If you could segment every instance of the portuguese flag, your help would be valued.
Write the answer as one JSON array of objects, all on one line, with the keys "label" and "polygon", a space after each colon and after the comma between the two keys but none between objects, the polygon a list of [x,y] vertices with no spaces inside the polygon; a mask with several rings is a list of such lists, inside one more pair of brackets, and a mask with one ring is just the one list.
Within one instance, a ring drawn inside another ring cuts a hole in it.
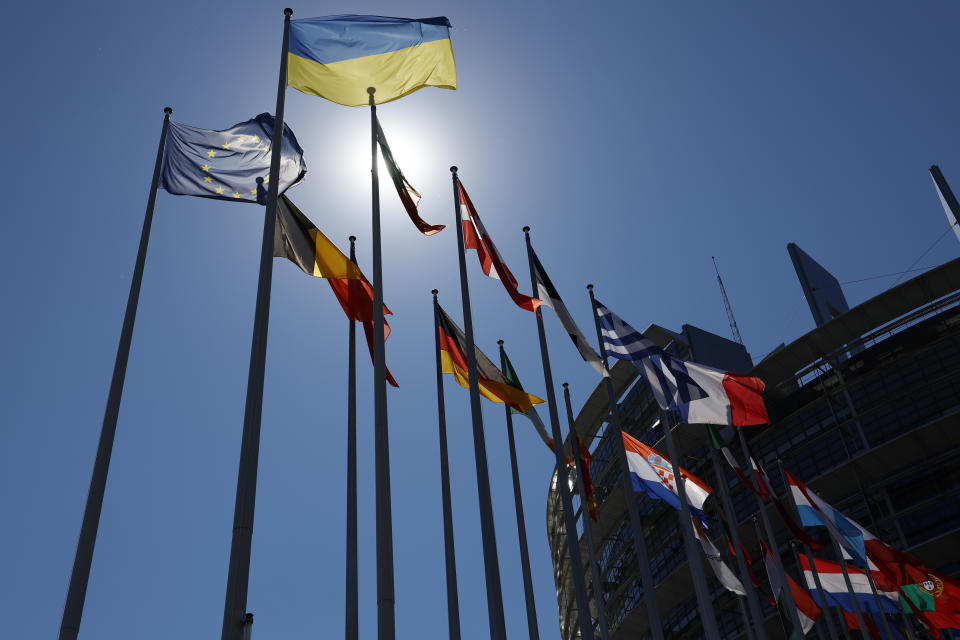
[{"label": "portuguese flag", "polygon": [[[512,385],[501,372],[479,349],[475,347],[475,354],[477,362],[479,391],[481,395],[496,403],[503,403],[520,413],[527,414],[535,404],[543,403],[542,399],[524,392],[521,387]],[[459,385],[465,388],[469,388],[468,368],[466,354],[466,340],[463,332],[438,305],[438,324],[442,373],[452,374]]]}]

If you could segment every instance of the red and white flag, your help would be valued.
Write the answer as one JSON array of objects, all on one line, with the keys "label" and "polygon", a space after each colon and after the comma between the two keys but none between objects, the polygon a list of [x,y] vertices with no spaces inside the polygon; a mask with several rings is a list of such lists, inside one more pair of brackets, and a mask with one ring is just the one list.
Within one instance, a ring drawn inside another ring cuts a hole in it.
[{"label": "red and white flag", "polygon": [[542,301],[519,293],[517,280],[506,266],[481,221],[462,183],[459,183],[459,190],[462,222],[465,246],[465,250],[475,249],[484,274],[501,281],[510,296],[517,305],[529,311],[535,311]]}]

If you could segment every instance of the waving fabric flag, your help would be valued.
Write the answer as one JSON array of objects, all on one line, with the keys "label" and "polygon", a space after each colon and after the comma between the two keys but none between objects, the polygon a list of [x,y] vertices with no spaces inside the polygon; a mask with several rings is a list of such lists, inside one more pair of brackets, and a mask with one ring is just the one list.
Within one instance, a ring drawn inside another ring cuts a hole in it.
[{"label": "waving fabric flag", "polygon": [[695,536],[699,540],[702,549],[719,583],[724,586],[727,590],[742,596],[746,596],[746,592],[742,583],[722,559],[719,552],[709,539],[700,524],[696,518],[692,518]]},{"label": "waving fabric flag", "polygon": [[[538,434],[547,446],[553,451],[554,441],[547,431],[544,424],[537,412],[535,407],[532,404],[529,409],[525,412],[510,405],[511,412],[526,416],[532,422],[534,427]],[[508,384],[522,391],[524,391],[516,372],[508,356],[504,353],[504,367],[503,374]]]},{"label": "waving fabric flag", "polygon": [[[814,558],[814,566],[819,577],[827,602],[821,602],[809,560],[805,554],[798,554],[806,585],[813,598],[820,606],[834,605],[853,613],[853,600],[848,589],[839,563]],[[878,613],[877,600],[873,595],[872,589],[865,571],[848,564],[846,566],[856,600],[861,611]],[[898,596],[896,592],[883,591],[878,588],[878,593],[883,613],[895,614],[898,610]]]},{"label": "waving fabric flag", "polygon": [[414,19],[361,15],[341,15],[295,20],[291,21],[287,59],[287,84],[304,93],[321,97],[345,106],[367,106],[369,101],[368,87],[375,87],[375,104],[382,104],[405,96],[423,87],[430,86],[454,90],[457,86],[456,70],[449,33],[451,26],[446,17]]},{"label": "waving fabric flag", "polygon": [[[493,402],[506,404],[520,413],[527,414],[535,404],[544,403],[542,399],[527,393],[510,383],[500,371],[482,352],[479,348],[475,346],[475,354],[477,361],[478,384],[480,394]],[[441,308],[439,315],[441,362],[442,373],[452,374],[459,385],[469,389],[468,365],[466,355],[466,338],[463,332]]]},{"label": "waving fabric flag", "polygon": [[[646,493],[652,498],[665,501],[677,510],[682,509],[679,497],[675,475],[675,468],[669,460],[650,447],[637,440],[625,432],[621,431],[634,491]],[[706,483],[681,467],[680,472],[685,480],[685,492],[692,513],[706,528],[707,524],[703,508],[704,502],[714,492]]]},{"label": "waving fabric flag", "polygon": [[590,516],[596,523],[598,521],[596,510],[597,504],[594,492],[594,487],[590,473],[590,464],[592,460],[592,456],[586,446],[582,441],[578,434],[574,431],[575,441],[575,448],[577,451],[577,467],[578,471],[581,475],[584,491],[583,501],[587,508]]},{"label": "waving fabric flag", "polygon": [[402,203],[411,220],[420,232],[428,236],[433,235],[444,229],[445,225],[433,225],[424,221],[419,215],[417,206],[421,198],[420,194],[406,179],[395,162],[378,119],[376,122],[378,142],[389,174],[393,182]]},{"label": "waving fabric flag", "polygon": [[723,371],[671,356],[641,333],[635,330],[598,301],[595,308],[601,327],[601,332],[608,354],[619,359],[632,361],[644,377],[661,409],[676,409],[684,422],[741,426],[768,424],[769,420],[762,396],[764,383],[758,378]]},{"label": "waving fabric flag", "polygon": [[599,374],[606,377],[610,375],[605,364],[582,333],[570,314],[535,253],[531,249],[534,271],[537,284],[537,294],[544,305],[553,309],[564,329],[568,334],[584,361],[591,365]]},{"label": "waving fabric flag", "polygon": [[[270,144],[273,136],[275,120],[271,114],[263,113],[250,120],[235,125],[225,130],[208,130],[170,121],[166,138],[159,187],[174,195],[189,195],[241,202],[265,203],[271,160]],[[285,123],[281,152],[279,194],[303,180],[307,170],[303,157],[303,151],[290,128]]]},{"label": "waving fabric flag", "polygon": [[285,257],[295,264],[307,275],[323,278],[360,280],[364,277],[359,268],[345,255],[284,195],[279,197],[276,232],[274,242],[274,257]]},{"label": "waving fabric flag", "polygon": [[[285,257],[298,266],[305,274],[326,279],[348,318],[362,324],[372,362],[373,358],[372,327],[373,294],[372,287],[358,267],[331,242],[284,194],[278,198],[277,224],[274,242],[274,257]],[[391,372],[386,368],[386,379],[393,387],[399,387]],[[390,334],[390,326],[384,321],[384,339]],[[382,313],[392,314],[385,305]]]},{"label": "waving fabric flag", "polygon": [[801,523],[805,526],[825,526],[831,535],[851,556],[861,566],[867,566],[867,556],[862,529],[810,490],[801,482],[794,477],[789,471],[785,471],[792,495],[801,519]]},{"label": "waving fabric flag", "polygon": [[517,280],[506,266],[482,223],[462,183],[458,181],[465,250],[475,249],[484,274],[492,278],[500,280],[510,296],[517,305],[529,311],[535,311],[542,301],[519,293]]},{"label": "waving fabric flag", "polygon": [[[812,627],[822,612],[808,592],[793,580],[788,574],[784,573],[788,584],[784,585],[781,580],[778,564],[771,552],[764,542],[760,541],[761,550],[764,556],[764,562],[767,574],[785,632],[788,638],[793,639],[802,638]],[[789,589],[797,610],[798,615],[802,628],[798,634],[794,628],[787,601],[784,595],[786,589]]]}]

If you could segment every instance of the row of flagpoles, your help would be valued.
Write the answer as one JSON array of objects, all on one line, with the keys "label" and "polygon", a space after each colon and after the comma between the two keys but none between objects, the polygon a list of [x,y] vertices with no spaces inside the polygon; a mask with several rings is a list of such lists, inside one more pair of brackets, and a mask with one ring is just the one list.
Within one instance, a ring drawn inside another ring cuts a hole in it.
[{"label": "row of flagpoles", "polygon": [[[326,278],[349,318],[345,637],[352,639],[358,635],[357,533],[356,322],[362,322],[374,365],[377,606],[378,638],[395,638],[393,548],[386,384],[395,384],[385,364],[386,308],[383,304],[378,149],[406,212],[420,233],[431,236],[445,227],[421,220],[417,210],[419,195],[398,169],[377,117],[377,106],[424,86],[457,87],[446,17],[418,21],[355,15],[297,21],[292,41],[291,10],[285,9],[276,111],[223,131],[208,131],[171,122],[167,107],[99,443],[60,631],[60,640],[73,640],[78,634],[118,415],[157,191],[265,204],[264,227],[221,640],[240,640],[252,624],[247,602],[273,257],[288,257],[309,275]],[[599,351],[595,351],[573,320],[532,248],[529,226],[524,230],[533,296],[524,295],[492,242],[455,168],[451,167],[464,330],[460,330],[434,297],[440,460],[449,637],[459,639],[460,629],[442,374],[448,373],[469,390],[490,638],[507,638],[480,396],[505,404],[528,627],[531,640],[538,635],[511,413],[525,414],[554,452],[564,534],[581,638],[608,640],[611,634],[588,516],[596,518],[588,452],[576,432],[567,384],[564,395],[572,458],[566,456],[543,318],[542,306],[551,306],[583,359],[603,376],[613,431],[624,439],[615,447],[652,638],[662,640],[664,631],[637,503],[637,492],[666,501],[679,511],[679,525],[707,640],[720,640],[719,630],[698,544],[722,585],[747,600],[738,603],[749,639],[766,640],[757,591],[743,585],[753,572],[739,533],[725,480],[713,452],[723,516],[730,525],[729,555],[736,556],[739,580],[704,532],[703,502],[715,491],[680,467],[672,432],[675,422],[734,425],[755,477],[746,478],[725,446],[718,448],[757,499],[764,532],[757,529],[773,591],[788,627],[801,636],[817,616],[770,550],[778,548],[763,504],[772,501],[794,535],[803,542],[821,604],[827,602],[809,546],[818,546],[781,506],[738,427],[768,423],[760,381],[673,358],[598,302],[588,285]],[[356,94],[326,93],[326,87],[362,86],[371,117],[372,285],[357,268],[353,236],[348,259],[281,193],[303,179],[306,169],[298,142],[283,122],[286,86],[356,107],[363,104]],[[533,406],[544,401],[523,391],[501,342],[499,369],[475,346],[466,254],[475,250],[485,275],[499,279],[516,305],[535,314],[550,426],[548,433]],[[626,434],[607,364],[608,355],[635,363],[657,400],[669,460]],[[863,565],[881,612],[871,562],[890,564],[854,548],[849,522],[802,490],[813,516],[800,518],[804,526],[823,525],[830,531],[850,595],[858,628],[868,630],[841,552]],[[369,57],[344,58],[343,43],[347,31],[375,41],[389,31],[391,42],[412,38],[410,46],[372,56],[387,56],[371,67]],[[575,468],[597,622],[593,622],[568,475]],[[875,550],[930,576],[929,569],[876,541]],[[429,62],[423,76],[415,75],[416,65],[396,65],[396,56]],[[960,606],[945,615],[960,617]],[[946,576],[935,577],[954,588]]]}]

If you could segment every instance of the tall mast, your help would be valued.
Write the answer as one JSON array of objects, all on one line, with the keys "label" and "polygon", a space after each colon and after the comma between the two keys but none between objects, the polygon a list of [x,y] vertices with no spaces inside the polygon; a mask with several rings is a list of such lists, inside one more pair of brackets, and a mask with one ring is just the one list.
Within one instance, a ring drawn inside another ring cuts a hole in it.
[{"label": "tall mast", "polygon": [[715,257],[712,256],[713,263],[715,268],[716,275],[719,286],[732,335],[735,341],[742,345],[744,344],[728,298],[726,290],[718,269]]}]

